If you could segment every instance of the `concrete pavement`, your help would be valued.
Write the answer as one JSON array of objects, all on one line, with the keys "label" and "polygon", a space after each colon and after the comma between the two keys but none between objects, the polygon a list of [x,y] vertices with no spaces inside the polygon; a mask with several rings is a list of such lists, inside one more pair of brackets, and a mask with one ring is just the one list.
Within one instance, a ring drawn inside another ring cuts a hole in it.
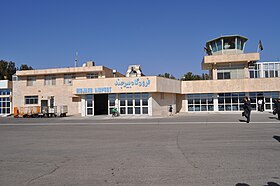
[{"label": "concrete pavement", "polygon": [[202,185],[229,185],[274,186],[280,184],[280,122],[269,113],[252,113],[252,123],[248,124],[241,121],[242,117],[237,114],[211,114],[189,115],[159,118],[122,118],[114,119],[103,117],[97,118],[22,118],[18,119],[8,118],[1,118],[0,131],[0,185],[98,185]]}]

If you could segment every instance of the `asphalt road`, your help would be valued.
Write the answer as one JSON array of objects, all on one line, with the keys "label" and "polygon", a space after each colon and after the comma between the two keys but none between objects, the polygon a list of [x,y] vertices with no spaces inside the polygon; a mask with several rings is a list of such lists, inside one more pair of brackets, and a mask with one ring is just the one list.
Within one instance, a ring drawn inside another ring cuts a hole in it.
[{"label": "asphalt road", "polygon": [[252,114],[252,123],[248,124],[242,121],[242,117],[235,114],[214,114],[177,116],[170,118],[127,118],[123,117],[112,119],[108,117],[90,118],[69,117],[65,118],[45,118],[41,119],[27,118],[18,119],[10,118],[0,118],[0,185],[37,185],[71,185],[179,185],[204,185],[275,186],[280,185],[280,122],[269,113],[257,114]]}]

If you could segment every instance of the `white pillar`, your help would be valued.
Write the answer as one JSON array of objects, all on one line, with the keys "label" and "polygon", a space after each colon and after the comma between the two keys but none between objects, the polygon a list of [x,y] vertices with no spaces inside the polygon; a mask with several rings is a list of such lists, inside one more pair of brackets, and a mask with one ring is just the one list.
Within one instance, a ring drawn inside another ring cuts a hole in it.
[{"label": "white pillar", "polygon": [[218,94],[217,93],[213,95],[214,111],[217,112],[219,111],[218,106]]},{"label": "white pillar", "polygon": [[153,99],[152,101],[153,97],[152,99],[152,93],[149,93],[148,104],[148,115],[151,116],[152,116],[153,112],[152,114],[152,105]]},{"label": "white pillar", "polygon": [[86,98],[85,100],[86,96],[84,95],[82,95],[81,98],[81,116],[86,116]]},{"label": "white pillar", "polygon": [[182,101],[184,101],[184,105],[183,103],[181,104],[185,106],[185,111],[188,112],[188,98],[187,93],[184,97],[186,98]]}]

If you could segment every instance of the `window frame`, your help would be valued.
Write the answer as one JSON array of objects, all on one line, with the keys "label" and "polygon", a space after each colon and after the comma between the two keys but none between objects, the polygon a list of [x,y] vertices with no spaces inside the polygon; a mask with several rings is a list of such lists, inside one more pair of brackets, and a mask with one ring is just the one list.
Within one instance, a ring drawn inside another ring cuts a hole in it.
[{"label": "window frame", "polygon": [[75,74],[64,74],[63,79],[64,77],[63,82],[64,85],[72,86],[73,82],[73,81],[76,77]]},{"label": "window frame", "polygon": [[27,76],[27,84],[25,85],[30,86],[34,86],[36,82],[36,76]]},{"label": "window frame", "polygon": [[31,105],[38,104],[39,98],[39,96],[37,95],[32,95],[30,96],[24,96],[24,104],[27,105]]},{"label": "window frame", "polygon": [[44,85],[47,86],[55,86],[56,84],[56,76],[54,75],[46,75],[44,78]]},{"label": "window frame", "polygon": [[93,72],[91,73],[87,73],[86,76],[87,79],[96,79],[100,77],[100,72]]}]

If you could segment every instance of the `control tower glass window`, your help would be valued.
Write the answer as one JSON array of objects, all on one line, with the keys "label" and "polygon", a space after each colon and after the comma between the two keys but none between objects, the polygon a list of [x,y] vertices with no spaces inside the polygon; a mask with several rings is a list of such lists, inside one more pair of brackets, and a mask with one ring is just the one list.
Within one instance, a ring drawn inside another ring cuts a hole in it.
[{"label": "control tower glass window", "polygon": [[237,49],[242,50],[243,50],[244,42],[245,41],[240,38],[237,38]]},{"label": "control tower glass window", "polygon": [[224,43],[223,41],[224,45],[223,47],[225,50],[230,49],[235,49],[235,38],[234,37],[232,38],[224,38]]},{"label": "control tower glass window", "polygon": [[210,44],[213,52],[221,51],[222,49],[222,41],[221,40],[217,40],[210,43]]},{"label": "control tower glass window", "polygon": [[218,51],[221,51],[222,49],[222,43],[221,39],[216,41],[217,43],[217,47]]},{"label": "control tower glass window", "polygon": [[216,52],[217,50],[216,42],[215,41],[211,43],[211,47],[213,52]]}]

